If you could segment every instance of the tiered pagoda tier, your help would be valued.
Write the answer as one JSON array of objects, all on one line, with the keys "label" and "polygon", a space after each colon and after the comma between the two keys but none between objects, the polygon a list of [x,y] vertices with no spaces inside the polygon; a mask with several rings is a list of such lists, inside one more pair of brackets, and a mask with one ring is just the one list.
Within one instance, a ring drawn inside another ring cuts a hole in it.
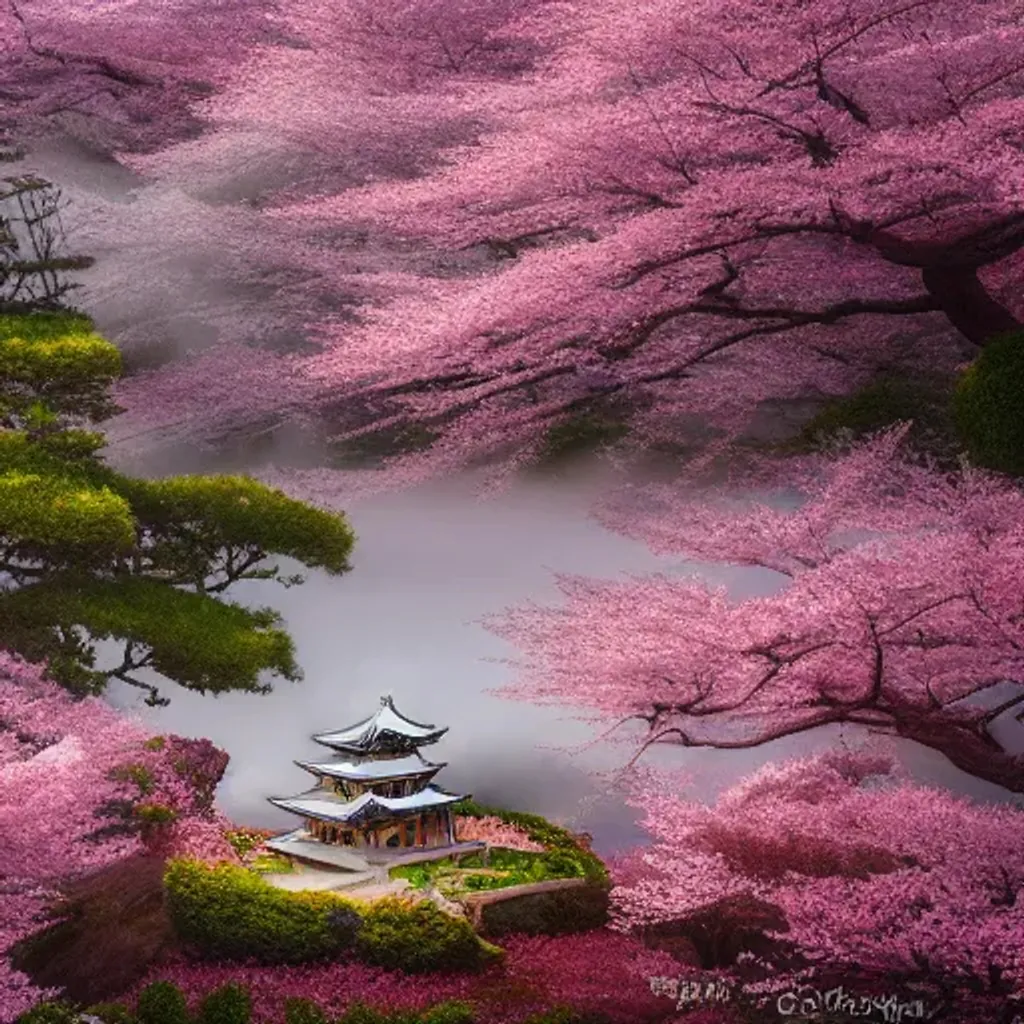
[{"label": "tiered pagoda tier", "polygon": [[345,729],[314,735],[311,739],[337,752],[335,761],[294,761],[317,778],[314,788],[290,798],[269,798],[271,803],[303,818],[306,832],[325,843],[356,848],[428,848],[454,845],[455,841],[450,805],[466,797],[448,792],[430,782],[446,764],[429,762],[418,753],[418,747],[436,742],[448,729],[417,723],[398,712],[389,696],[384,696],[375,715]]}]

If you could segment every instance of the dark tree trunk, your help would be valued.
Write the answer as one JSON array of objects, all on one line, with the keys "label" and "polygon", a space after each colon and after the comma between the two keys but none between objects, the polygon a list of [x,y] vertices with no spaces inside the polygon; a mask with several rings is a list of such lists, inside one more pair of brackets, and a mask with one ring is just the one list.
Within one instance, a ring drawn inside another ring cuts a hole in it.
[{"label": "dark tree trunk", "polygon": [[898,736],[918,742],[943,754],[957,767],[975,777],[995,784],[1015,793],[1024,793],[1024,756],[1010,754],[978,724],[952,721],[940,712],[900,711],[892,714]]},{"label": "dark tree trunk", "polygon": [[864,238],[884,260],[898,265],[920,268],[924,286],[961,334],[979,348],[995,335],[1024,328],[1022,321],[987,291],[978,277],[979,269],[999,262],[1024,249],[1024,213],[1016,212],[991,221],[979,228],[939,241],[908,241],[883,230],[871,232]]},{"label": "dark tree trunk", "polygon": [[1013,313],[991,296],[977,277],[977,268],[952,267],[933,267],[922,270],[922,279],[926,289],[938,302],[951,323],[972,343],[981,347],[995,335],[1021,329],[1024,325]]}]

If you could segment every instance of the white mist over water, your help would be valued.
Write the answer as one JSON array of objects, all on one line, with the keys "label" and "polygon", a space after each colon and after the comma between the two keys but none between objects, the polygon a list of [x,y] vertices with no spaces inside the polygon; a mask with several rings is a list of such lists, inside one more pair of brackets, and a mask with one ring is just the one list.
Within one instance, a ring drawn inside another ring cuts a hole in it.
[{"label": "white mist over water", "polygon": [[[382,694],[391,692],[399,709],[415,720],[449,726],[449,734],[423,754],[449,764],[436,782],[487,802],[542,814],[594,835],[595,850],[604,855],[644,841],[633,810],[617,797],[604,796],[588,769],[606,770],[626,763],[633,747],[605,742],[577,755],[564,749],[592,738],[598,729],[572,718],[573,709],[534,706],[485,693],[512,680],[515,668],[488,659],[516,658],[516,650],[484,629],[478,619],[524,601],[557,602],[554,571],[610,578],[625,573],[698,571],[709,581],[726,585],[735,597],[773,593],[781,579],[766,570],[701,565],[653,556],[642,544],[609,532],[586,515],[600,478],[579,478],[519,485],[500,499],[482,503],[463,480],[363,501],[349,512],[358,537],[351,574],[336,578],[310,571],[305,585],[288,589],[263,581],[245,581],[228,592],[235,601],[280,609],[295,640],[305,681],[277,684],[272,695],[201,696],[168,684],[169,708],[146,708],[140,691],[115,681],[108,694],[115,705],[135,707],[155,729],[209,738],[232,756],[217,802],[239,824],[291,828],[296,819],[266,802],[267,796],[287,796],[308,788],[310,776],[291,762],[326,753],[309,738],[314,732],[343,727],[372,714]],[[745,751],[686,751],[668,746],[652,751],[645,762],[662,767],[685,767],[695,773],[695,795],[710,802],[723,787],[769,760],[821,750],[838,742],[840,730],[832,727]],[[1006,799],[1003,790],[959,772],[936,753],[906,742],[898,744],[905,764],[920,781],[990,800]],[[866,732],[846,726],[842,736],[851,743]],[[300,564],[281,560],[287,572],[302,571]]]}]

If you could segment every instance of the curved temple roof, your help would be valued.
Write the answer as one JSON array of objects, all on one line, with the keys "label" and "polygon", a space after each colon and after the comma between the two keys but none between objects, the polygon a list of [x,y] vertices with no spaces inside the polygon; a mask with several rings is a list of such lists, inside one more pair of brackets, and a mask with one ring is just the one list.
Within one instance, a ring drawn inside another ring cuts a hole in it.
[{"label": "curved temple roof", "polygon": [[383,696],[381,700],[381,706],[374,715],[345,729],[313,735],[312,739],[321,744],[342,751],[359,754],[419,746],[435,742],[447,731],[447,727],[439,728],[431,724],[418,723],[406,717],[396,710],[390,696]]},{"label": "curved temple roof", "polygon": [[401,778],[416,778],[431,777],[445,767],[446,763],[432,764],[416,753],[402,758],[359,762],[321,762],[295,761],[296,765],[315,775],[357,781],[367,780],[378,781]]},{"label": "curved temple roof", "polygon": [[291,798],[268,798],[271,803],[287,811],[307,817],[329,822],[357,823],[368,819],[394,817],[403,813],[418,812],[448,805],[466,798],[461,795],[453,794],[431,785],[419,792],[408,796],[389,798],[366,792],[353,801],[345,801],[317,788]]}]

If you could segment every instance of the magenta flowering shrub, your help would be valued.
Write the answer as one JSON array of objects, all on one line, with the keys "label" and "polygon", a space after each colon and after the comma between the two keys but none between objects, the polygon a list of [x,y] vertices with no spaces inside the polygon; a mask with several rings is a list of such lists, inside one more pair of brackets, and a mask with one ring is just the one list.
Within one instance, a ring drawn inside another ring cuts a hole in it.
[{"label": "magenta flowering shrub", "polygon": [[[238,859],[221,833],[227,822],[210,809],[205,788],[194,791],[172,762],[172,753],[191,750],[190,741],[158,743],[142,725],[94,697],[74,702],[66,691],[43,678],[41,669],[0,651],[0,1020],[11,1019],[45,994],[10,966],[8,954],[13,944],[44,925],[46,906],[61,882],[102,867],[145,848],[156,853],[180,852],[215,859]],[[218,764],[204,746],[199,764]]]},{"label": "magenta flowering shrub", "polygon": [[166,752],[175,770],[188,784],[192,805],[197,812],[211,810],[216,787],[222,778],[229,761],[228,755],[206,738],[188,738],[170,734],[167,738]]},{"label": "magenta flowering shrub", "polygon": [[341,1015],[356,1000],[382,1010],[423,1009],[448,999],[464,1000],[475,1006],[480,1024],[518,1024],[532,1013],[560,1004],[606,1013],[615,1024],[643,1024],[662,1020],[673,1008],[669,1001],[651,994],[648,976],[676,973],[674,962],[663,954],[648,952],[637,939],[600,929],[587,934],[552,938],[513,937],[505,944],[506,964],[481,973],[444,973],[410,976],[353,963],[269,967],[189,963],[183,958],[155,969],[124,997],[131,1005],[144,986],[160,978],[176,982],[186,993],[193,1010],[207,992],[228,980],[249,985],[253,1001],[253,1024],[281,1024],[286,999],[297,996],[314,999],[329,1017]]},{"label": "magenta flowering shrub", "polygon": [[775,969],[764,991],[809,979],[823,970],[930,983],[939,993],[974,992],[996,996],[1024,992],[1024,811],[1008,805],[977,805],[943,791],[907,783],[867,787],[866,780],[887,776],[894,765],[875,753],[836,751],[765,767],[724,792],[714,808],[683,799],[652,772],[638,786],[635,798],[655,845],[635,852],[628,872],[620,875],[612,896],[617,929],[687,918],[721,900],[750,895],[782,911],[785,927],[766,932],[796,946],[797,961],[785,961],[772,954],[742,954],[739,969],[756,977],[764,964]]},{"label": "magenta flowering shrub", "polygon": [[530,839],[524,830],[513,824],[505,822],[496,816],[474,817],[460,815],[455,817],[455,828],[458,841],[484,841],[491,845],[526,852],[544,852],[545,846]]}]

